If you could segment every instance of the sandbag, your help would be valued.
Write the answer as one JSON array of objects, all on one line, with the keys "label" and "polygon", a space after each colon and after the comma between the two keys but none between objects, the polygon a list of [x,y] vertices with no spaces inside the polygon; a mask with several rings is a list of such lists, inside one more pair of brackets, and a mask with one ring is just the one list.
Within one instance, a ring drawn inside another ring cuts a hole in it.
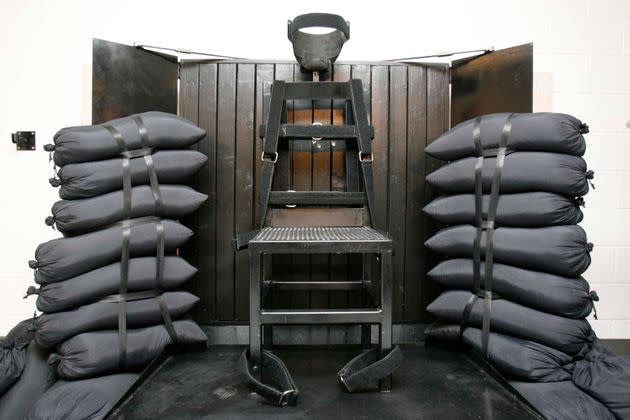
[{"label": "sandbag", "polygon": [[[493,268],[492,287],[494,291],[504,298],[529,307],[568,318],[584,318],[589,315],[593,307],[593,300],[598,298],[596,294],[590,292],[590,287],[587,281],[581,277],[564,277],[537,271],[532,271],[502,264],[494,264]],[[474,286],[474,269],[473,260],[467,259],[454,259],[441,262],[428,272],[427,276],[432,281],[444,288],[472,290]],[[480,269],[482,284],[485,265],[482,260]]]},{"label": "sandbag", "polygon": [[138,186],[132,188],[130,214],[125,214],[123,192],[122,190],[87,199],[77,200],[62,200],[55,203],[52,208],[52,215],[46,219],[46,224],[53,226],[62,233],[67,236],[84,233],[99,229],[127,218],[138,218],[148,216],[176,219],[189,215],[199,208],[203,202],[207,199],[207,195],[198,192],[188,186],[178,185],[160,185],[160,192],[163,208],[160,213],[156,207],[156,203],[150,186]]},{"label": "sandbag", "polygon": [[615,416],[601,403],[579,389],[576,385],[569,381],[546,383],[534,383],[515,381],[510,381],[511,385],[548,420],[614,420]]},{"label": "sandbag", "polygon": [[[554,382],[571,380],[571,372],[574,366],[573,357],[559,351],[535,342],[494,332],[490,332],[488,340],[488,359],[501,374],[509,378],[531,382]],[[460,326],[453,324],[445,325],[432,325],[424,333],[429,337],[439,339],[445,339],[455,340],[459,339]],[[482,330],[475,328],[465,328],[461,338],[464,343],[479,354],[483,354],[482,347]]]},{"label": "sandbag", "polygon": [[[121,263],[117,262],[66,280],[42,285],[39,290],[29,288],[28,294],[38,294],[36,305],[39,311],[47,313],[52,313],[71,309],[100,300],[106,296],[118,293],[120,286]],[[164,260],[162,284],[159,288],[156,282],[156,257],[133,258],[129,260],[127,292],[135,292],[155,289],[172,290],[180,287],[190,279],[198,270],[179,256],[166,256]]]},{"label": "sandbag", "polygon": [[[98,302],[80,307],[75,310],[50,314],[44,314],[37,318],[37,331],[34,340],[41,346],[47,348],[54,346],[78,334],[85,332],[118,328],[119,303],[109,302]],[[157,298],[150,298],[141,300],[130,301],[126,303],[126,312],[127,328],[139,328],[162,323],[163,319]],[[193,308],[199,299],[195,296],[187,292],[166,292],[159,297],[165,304],[172,318],[180,317]]]},{"label": "sandbag", "polygon": [[[42,396],[27,414],[26,420],[99,420],[104,418],[114,406],[125,394],[138,379],[140,375],[136,373],[125,373],[75,381],[69,381],[59,380]],[[168,399],[168,394],[163,397]]]},{"label": "sandbag", "polygon": [[[82,333],[66,341],[58,346],[57,353],[53,353],[49,358],[49,363],[57,363],[56,371],[60,378],[70,380],[82,379],[121,371],[142,369],[161,353],[166,346],[173,342],[164,325],[157,325],[150,327],[127,331],[126,340],[126,351],[125,366],[121,367],[119,363],[119,336],[118,331],[99,331]],[[190,344],[203,343],[207,342],[207,337],[195,322],[187,320],[173,322],[178,344]]]},{"label": "sandbag", "polygon": [[[87,198],[122,189],[123,185],[123,170],[121,158],[100,161],[71,164],[62,167],[57,174],[59,179],[50,183],[55,186],[60,183],[59,197],[69,200]],[[157,179],[160,184],[179,184],[191,177],[205,164],[207,157],[201,153],[193,150],[177,150],[175,151],[159,151],[152,155]],[[132,185],[149,184],[149,174],[145,158],[140,158],[131,159],[130,165],[131,181]]]},{"label": "sandbag", "polygon": [[[582,221],[583,215],[580,206],[583,200],[545,192],[532,192],[530,193],[506,194],[499,194],[495,221],[499,226],[520,227],[540,227],[556,225],[565,225],[576,224]],[[448,225],[475,224],[475,194],[459,194],[458,195],[437,197],[422,209],[426,214],[440,222]],[[490,196],[485,194],[482,198],[483,220],[486,220]]]},{"label": "sandbag", "polygon": [[[35,253],[35,260],[29,261],[29,267],[36,269],[35,276],[36,282],[41,284],[61,281],[120,260],[123,240],[122,236],[123,228],[119,225],[102,230],[73,237],[53,239],[38,246]],[[132,222],[129,247],[131,258],[156,254],[157,233],[156,227],[160,222],[153,219],[144,220],[139,218],[136,222]],[[172,220],[163,220],[165,252],[170,253],[185,243],[192,235],[192,231],[184,226]]]},{"label": "sandbag", "polygon": [[[526,269],[542,271],[568,277],[578,276],[585,272],[591,261],[590,255],[593,245],[587,242],[586,233],[579,225],[555,226],[540,228],[514,228],[500,227],[495,230],[493,240],[493,254],[495,262],[518,266]],[[433,251],[451,258],[473,258],[476,229],[473,225],[459,225],[442,229],[432,237],[425,242],[426,246]],[[481,234],[481,258],[485,258],[485,249],[486,231]]]},{"label": "sandbag", "polygon": [[[533,152],[516,152],[506,156],[499,189],[502,194],[541,191],[554,193],[571,197],[578,197],[587,194],[589,190],[589,181],[593,176],[593,171],[587,171],[586,163],[581,157],[555,153]],[[441,167],[427,176],[426,181],[431,185],[448,194],[474,193],[474,170],[477,160],[474,156],[457,160]],[[489,194],[496,165],[496,158],[489,157],[484,159],[483,163],[482,178],[483,192]]]},{"label": "sandbag", "polygon": [[54,367],[47,363],[49,352],[39,346],[33,341],[28,346],[24,370],[18,381],[14,384],[0,400],[0,419],[12,420],[13,419],[23,419],[31,408],[45,392],[56,380]]},{"label": "sandbag", "polygon": [[[586,143],[582,134],[588,133],[588,127],[575,117],[564,114],[546,113],[527,113],[515,114],[512,119],[512,126],[507,145],[509,149],[520,151],[534,151],[560,153],[581,156],[585,153]],[[438,159],[450,161],[467,156],[474,156],[476,152],[473,136],[474,119],[470,119],[457,125],[439,137],[425,148],[426,153]],[[483,116],[480,123],[480,138],[483,149],[492,149],[498,147],[501,134],[509,113],[497,113]]]},{"label": "sandbag", "polygon": [[600,357],[593,359],[585,359],[577,362],[573,371],[572,379],[576,386],[589,395],[602,403],[619,419],[630,419],[630,359],[614,356]]},{"label": "sandbag", "polygon": [[[520,305],[505,299],[496,299],[491,302],[490,327],[492,331],[537,342],[573,356],[580,352],[588,343],[593,341],[596,337],[589,323],[584,319],[570,319],[546,313]],[[457,290],[444,292],[430,304],[427,306],[427,310],[435,316],[451,323],[461,323],[464,310],[473,293]],[[473,327],[481,327],[484,303],[483,299],[476,299],[466,325]]]},{"label": "sandbag", "polygon": [[[61,166],[68,164],[100,160],[116,157],[121,151],[118,143],[110,132],[102,125],[90,125],[63,128],[54,135],[54,147],[47,146],[47,150],[54,150],[53,158],[56,165]],[[206,132],[189,121],[175,115],[162,112],[152,111],[138,114],[146,128],[148,144],[151,148],[162,149],[186,148],[204,138]],[[130,116],[106,122],[121,134],[127,150],[139,149],[143,147],[137,125]]]},{"label": "sandbag", "polygon": [[27,347],[34,337],[35,331],[34,319],[30,318],[21,322],[14,326],[0,342],[0,397],[6,393],[9,389],[20,377],[24,369],[26,358]]}]

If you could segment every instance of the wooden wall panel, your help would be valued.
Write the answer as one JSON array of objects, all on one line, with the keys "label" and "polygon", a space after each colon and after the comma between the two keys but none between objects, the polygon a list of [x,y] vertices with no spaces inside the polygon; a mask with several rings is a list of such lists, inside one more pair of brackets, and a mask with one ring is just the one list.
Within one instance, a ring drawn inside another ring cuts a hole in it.
[{"label": "wooden wall panel", "polygon": [[[200,323],[246,323],[248,313],[248,251],[234,252],[231,243],[234,234],[248,230],[258,224],[260,212],[258,205],[261,141],[258,137],[258,125],[264,122],[263,110],[265,85],[275,79],[291,81],[308,79],[295,64],[239,61],[185,62],[182,66],[180,86],[180,114],[206,129],[209,134],[196,148],[208,156],[208,163],[195,178],[194,186],[210,197],[196,215],[185,222],[195,229],[195,237],[181,253],[200,270],[190,288],[202,298],[195,315]],[[447,67],[375,63],[344,64],[338,62],[332,72],[333,80],[343,81],[355,78],[362,80],[371,123],[376,131],[373,143],[376,208],[374,226],[390,233],[394,241],[394,321],[399,322],[427,322],[429,318],[424,307],[436,295],[424,277],[433,262],[422,244],[436,228],[422,213],[422,208],[435,194],[424,182],[425,177],[438,163],[423,154],[424,146],[447,129],[449,116],[448,71]],[[347,190],[346,145],[344,141],[315,142],[304,140],[290,145],[288,160],[279,163],[273,186],[301,190]],[[318,280],[359,278],[363,270],[359,256],[335,255],[299,256],[284,255],[273,258],[273,278],[287,280],[305,277]],[[272,306],[289,308],[357,307],[365,302],[360,293],[336,292],[281,292],[272,297]],[[287,104],[288,121],[298,123],[343,124],[345,117],[343,101],[296,101]],[[276,176],[284,170],[288,176]]]}]

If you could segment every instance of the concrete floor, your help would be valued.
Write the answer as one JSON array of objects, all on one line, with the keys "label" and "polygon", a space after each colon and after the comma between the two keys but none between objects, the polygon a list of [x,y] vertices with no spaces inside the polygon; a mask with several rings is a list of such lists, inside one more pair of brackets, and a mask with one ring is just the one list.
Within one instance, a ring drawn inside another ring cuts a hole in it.
[{"label": "concrete floor", "polygon": [[536,418],[523,403],[519,401],[464,353],[451,349],[418,345],[403,346],[405,358],[403,365],[394,375],[392,393],[369,392],[356,394],[346,393],[336,381],[336,372],[359,351],[355,348],[338,348],[288,347],[273,350],[286,362],[300,390],[300,399],[297,406],[278,408],[265,403],[256,394],[251,394],[239,375],[235,365],[243,347],[231,346],[214,346],[206,352],[188,353],[172,355],[150,375],[147,379],[110,417],[118,419],[189,419],[212,418],[241,419],[247,418],[266,419],[292,419],[303,418],[326,419],[495,419],[519,419]]}]

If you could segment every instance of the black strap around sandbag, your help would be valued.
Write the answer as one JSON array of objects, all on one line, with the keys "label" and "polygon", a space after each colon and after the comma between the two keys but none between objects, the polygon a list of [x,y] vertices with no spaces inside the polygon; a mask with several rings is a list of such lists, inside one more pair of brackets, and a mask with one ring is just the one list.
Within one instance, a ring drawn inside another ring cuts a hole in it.
[{"label": "black strap around sandbag", "polygon": [[[105,297],[102,302],[118,303],[119,366],[123,369],[126,365],[127,339],[126,306],[129,301],[154,298],[158,303],[165,327],[173,342],[177,342],[177,336],[166,304],[161,297],[163,285],[163,278],[165,251],[165,242],[164,225],[158,217],[150,217],[138,219],[131,219],[132,199],[131,159],[143,158],[146,165],[151,189],[154,199],[156,216],[163,213],[163,204],[156,172],[152,156],[153,150],[150,146],[146,126],[139,115],[131,115],[130,117],[137,126],[142,148],[129,151],[122,135],[114,127],[107,123],[103,125],[113,136],[118,145],[122,162],[123,176],[123,207],[125,219],[121,222],[122,230],[121,265],[119,294]],[[134,224],[155,220],[156,224],[156,290],[133,293],[128,293],[128,284],[131,232],[131,228]]]},{"label": "black strap around sandbag", "polygon": [[[501,179],[506,155],[508,151],[507,146],[512,126],[512,121],[514,114],[510,114],[507,118],[502,131],[498,148],[484,151],[482,146],[480,128],[482,117],[475,118],[473,125],[473,140],[477,154],[477,162],[475,168],[475,216],[476,232],[473,251],[473,294],[465,306],[460,327],[460,340],[463,335],[471,312],[477,300],[481,298],[484,302],[482,321],[482,352],[487,358],[492,304],[492,300],[500,297],[492,291],[493,261],[493,237],[496,226],[496,215],[498,204]],[[485,156],[495,156],[496,158],[487,213],[484,221],[483,215],[483,194],[482,173]],[[486,234],[485,243],[484,281],[483,289],[481,283],[481,237],[484,230]]]}]

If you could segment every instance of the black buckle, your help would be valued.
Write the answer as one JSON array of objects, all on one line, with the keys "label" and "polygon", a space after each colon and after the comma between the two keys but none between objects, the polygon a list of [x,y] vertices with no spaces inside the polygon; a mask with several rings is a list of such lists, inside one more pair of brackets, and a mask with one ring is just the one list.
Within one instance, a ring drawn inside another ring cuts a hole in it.
[{"label": "black buckle", "polygon": [[261,160],[264,162],[269,162],[274,164],[277,162],[278,158],[278,153],[276,152],[271,153],[267,153],[263,151],[261,155]]},{"label": "black buckle", "polygon": [[359,161],[362,163],[369,163],[373,162],[373,155],[374,154],[370,153],[359,152]]},{"label": "black buckle", "polygon": [[278,402],[278,406],[283,407],[289,405],[295,405],[296,403],[296,397],[294,388],[289,390],[285,391],[280,395]]}]

